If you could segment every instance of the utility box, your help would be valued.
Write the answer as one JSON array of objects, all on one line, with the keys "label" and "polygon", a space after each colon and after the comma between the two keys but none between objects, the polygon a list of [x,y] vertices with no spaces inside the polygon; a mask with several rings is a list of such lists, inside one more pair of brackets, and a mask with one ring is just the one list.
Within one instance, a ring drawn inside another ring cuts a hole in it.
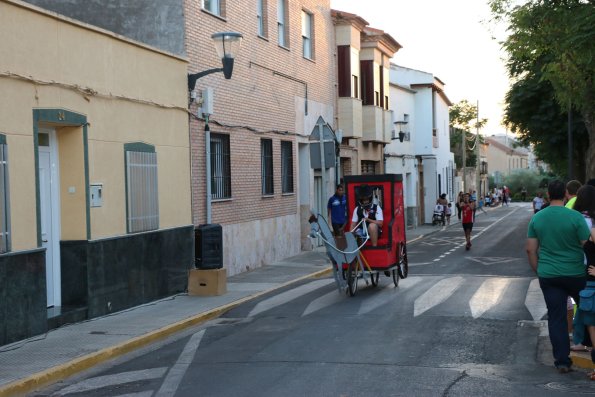
[{"label": "utility box", "polygon": [[195,296],[211,296],[222,295],[227,292],[226,285],[226,269],[214,269],[208,270],[192,269],[189,271],[188,284],[188,295]]},{"label": "utility box", "polygon": [[220,224],[203,224],[195,228],[195,267],[198,269],[219,269],[223,267],[222,227]]}]

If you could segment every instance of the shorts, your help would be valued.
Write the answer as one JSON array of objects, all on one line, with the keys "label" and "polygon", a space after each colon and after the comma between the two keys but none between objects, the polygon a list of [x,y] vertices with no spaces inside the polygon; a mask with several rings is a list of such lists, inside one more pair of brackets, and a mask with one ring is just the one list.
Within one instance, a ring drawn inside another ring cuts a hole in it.
[{"label": "shorts", "polygon": [[473,225],[473,223],[462,223],[463,228],[466,232],[467,230],[472,231]]},{"label": "shorts", "polygon": [[334,233],[336,235],[342,235],[343,233],[345,224],[332,223],[333,234]]}]

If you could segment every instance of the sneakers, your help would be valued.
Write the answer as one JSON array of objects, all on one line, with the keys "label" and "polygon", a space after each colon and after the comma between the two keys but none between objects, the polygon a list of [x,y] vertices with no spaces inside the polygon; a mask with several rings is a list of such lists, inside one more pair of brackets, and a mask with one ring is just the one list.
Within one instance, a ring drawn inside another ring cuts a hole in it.
[{"label": "sneakers", "polygon": [[558,366],[560,367],[556,367],[557,371],[561,374],[566,374],[572,371],[573,370],[569,367],[565,366]]},{"label": "sneakers", "polygon": [[467,243],[466,245],[466,249],[467,251],[470,250],[471,244],[472,243]]}]

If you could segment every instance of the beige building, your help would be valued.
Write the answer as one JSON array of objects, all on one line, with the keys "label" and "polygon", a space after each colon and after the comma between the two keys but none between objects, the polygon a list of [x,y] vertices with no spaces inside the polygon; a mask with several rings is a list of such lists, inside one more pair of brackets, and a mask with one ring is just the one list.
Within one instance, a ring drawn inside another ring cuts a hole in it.
[{"label": "beige building", "polygon": [[0,345],[41,333],[66,321],[94,317],[186,290],[187,270],[192,264],[193,231],[189,182],[190,178],[186,77],[187,63],[185,59],[16,0],[0,0],[0,128],[0,325]]},{"label": "beige building", "polygon": [[365,20],[357,15],[333,9],[332,13],[335,30],[337,53],[338,96],[337,101],[337,126],[343,132],[340,156],[341,160],[341,175],[385,174],[384,147],[391,142],[392,132],[394,128],[392,110],[389,110],[390,97],[389,80],[390,60],[401,47],[390,35],[378,29],[371,28]]},{"label": "beige building", "polygon": [[487,161],[489,165],[489,174],[493,176],[496,184],[501,184],[503,176],[510,175],[512,171],[529,168],[529,153],[527,149],[517,146],[515,141],[504,136],[491,136],[486,139],[488,144],[487,153]]}]

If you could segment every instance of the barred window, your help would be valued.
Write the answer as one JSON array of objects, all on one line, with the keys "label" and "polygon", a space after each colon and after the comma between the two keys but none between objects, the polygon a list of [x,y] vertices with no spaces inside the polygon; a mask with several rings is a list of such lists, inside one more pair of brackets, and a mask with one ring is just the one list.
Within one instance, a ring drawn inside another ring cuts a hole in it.
[{"label": "barred window", "polygon": [[268,139],[261,139],[261,175],[262,195],[274,195],[273,178],[273,151],[272,140]]},{"label": "barred window", "polygon": [[153,146],[140,143],[134,144],[125,144],[126,174],[127,214],[127,232],[132,233],[158,229],[159,225],[159,218],[157,172],[157,157]]},{"label": "barred window", "polygon": [[210,146],[211,154],[211,195],[212,199],[224,199],[231,198],[231,171],[230,148],[230,144],[229,135],[223,134],[211,134]]},{"label": "barred window", "polygon": [[11,250],[10,216],[9,195],[8,170],[7,145],[6,144],[5,136],[0,135],[0,213],[0,253],[5,253]]},{"label": "barred window", "polygon": [[282,193],[294,193],[293,168],[293,147],[292,142],[286,141],[282,141],[281,144],[282,185]]},{"label": "barred window", "polygon": [[365,161],[361,161],[361,175],[372,175],[376,174],[376,169],[378,162],[373,161],[369,161],[363,160]]}]

